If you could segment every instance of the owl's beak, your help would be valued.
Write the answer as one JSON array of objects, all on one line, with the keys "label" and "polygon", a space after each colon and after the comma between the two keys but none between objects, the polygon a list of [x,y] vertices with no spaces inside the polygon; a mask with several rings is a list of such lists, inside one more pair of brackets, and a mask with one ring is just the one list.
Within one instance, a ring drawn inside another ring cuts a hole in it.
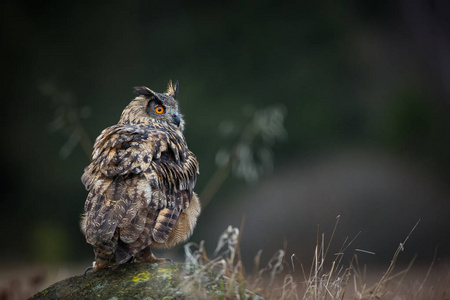
[{"label": "owl's beak", "polygon": [[175,113],[175,114],[172,115],[172,123],[176,124],[178,128],[180,125],[180,117],[179,115]]}]

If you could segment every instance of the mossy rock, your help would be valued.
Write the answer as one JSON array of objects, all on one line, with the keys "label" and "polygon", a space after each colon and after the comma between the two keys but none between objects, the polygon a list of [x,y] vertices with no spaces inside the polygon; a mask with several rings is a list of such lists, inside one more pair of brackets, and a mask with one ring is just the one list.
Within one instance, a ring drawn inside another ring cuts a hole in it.
[{"label": "mossy rock", "polygon": [[198,272],[200,269],[181,263],[166,262],[159,264],[142,263],[138,264],[126,264],[111,268],[101,270],[95,273],[72,277],[56,283],[35,295],[31,299],[74,299],[108,299],[112,300],[131,299],[162,299],[166,300],[173,299],[218,299],[235,298],[231,293],[238,293],[240,299],[264,299],[258,295],[240,287],[237,283],[233,283],[235,286],[230,294],[230,283],[228,279],[211,271]]}]

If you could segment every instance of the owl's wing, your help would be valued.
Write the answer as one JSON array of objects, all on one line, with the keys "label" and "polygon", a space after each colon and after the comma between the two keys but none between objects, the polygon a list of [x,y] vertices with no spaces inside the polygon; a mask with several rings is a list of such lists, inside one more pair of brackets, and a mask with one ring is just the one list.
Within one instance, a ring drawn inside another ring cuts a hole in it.
[{"label": "owl's wing", "polygon": [[167,240],[180,212],[188,207],[191,199],[198,169],[198,164],[194,154],[188,149],[183,136],[175,132],[154,126],[138,125],[115,125],[104,130],[96,140],[91,164],[86,168],[82,178],[83,183],[90,192],[85,205],[86,215],[86,237],[88,242],[92,244],[98,241],[110,240],[114,234],[116,228],[120,228],[120,240],[128,244],[135,243],[142,239],[143,232],[148,236],[152,235],[156,242],[162,243]]}]

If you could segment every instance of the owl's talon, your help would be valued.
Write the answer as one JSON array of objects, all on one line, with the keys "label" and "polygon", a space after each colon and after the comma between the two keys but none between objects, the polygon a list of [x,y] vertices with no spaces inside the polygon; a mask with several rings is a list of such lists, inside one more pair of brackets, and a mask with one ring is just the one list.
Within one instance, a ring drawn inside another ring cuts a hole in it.
[{"label": "owl's talon", "polygon": [[173,260],[169,258],[165,258],[165,262],[172,262],[173,264]]},{"label": "owl's talon", "polygon": [[88,266],[85,270],[83,275],[86,276],[88,274],[93,273],[94,267],[92,266],[89,267]]},{"label": "owl's talon", "polygon": [[92,266],[86,268],[83,275],[85,276],[86,275],[90,273],[93,273],[96,266],[96,262],[94,261],[92,264]]}]

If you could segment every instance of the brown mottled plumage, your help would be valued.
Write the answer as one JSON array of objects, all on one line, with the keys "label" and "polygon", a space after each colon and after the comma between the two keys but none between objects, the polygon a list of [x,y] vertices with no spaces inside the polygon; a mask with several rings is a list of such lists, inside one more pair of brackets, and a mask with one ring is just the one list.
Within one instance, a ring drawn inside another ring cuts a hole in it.
[{"label": "brown mottled plumage", "polygon": [[184,122],[175,99],[178,89],[178,82],[173,86],[170,81],[166,93],[156,93],[146,87],[136,87],[135,92],[139,95],[123,110],[119,123],[104,130],[96,140],[90,165],[85,168],[82,181],[89,193],[85,205],[85,213],[80,223],[87,242],[94,247],[95,256],[94,271],[115,264],[125,263],[131,260],[138,262],[156,262],[165,260],[153,257],[150,247],[170,247],[187,239],[194,229],[200,210],[199,197],[193,192],[198,172],[198,163],[195,156],[188,148],[183,134]]}]

